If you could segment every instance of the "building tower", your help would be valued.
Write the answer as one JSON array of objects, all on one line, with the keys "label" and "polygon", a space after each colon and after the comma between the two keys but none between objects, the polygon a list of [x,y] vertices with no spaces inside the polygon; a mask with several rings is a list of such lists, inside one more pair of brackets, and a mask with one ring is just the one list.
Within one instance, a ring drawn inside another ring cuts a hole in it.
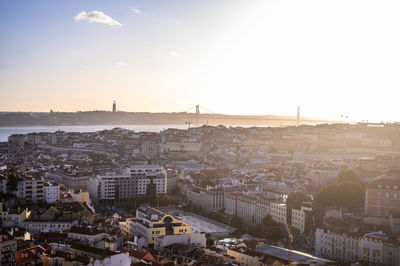
[{"label": "building tower", "polygon": [[297,106],[297,126],[301,125],[300,124],[300,106]]},{"label": "building tower", "polygon": [[200,106],[198,105],[196,105],[196,126],[199,126],[199,122],[200,110]]},{"label": "building tower", "polygon": [[114,100],[112,108],[112,112],[114,112],[115,114],[116,110],[116,105],[115,100]]}]

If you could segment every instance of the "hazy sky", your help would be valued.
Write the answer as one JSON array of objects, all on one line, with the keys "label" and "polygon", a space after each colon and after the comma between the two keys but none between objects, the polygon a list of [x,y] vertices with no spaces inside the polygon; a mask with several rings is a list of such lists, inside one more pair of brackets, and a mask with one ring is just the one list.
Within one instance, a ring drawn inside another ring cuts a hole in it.
[{"label": "hazy sky", "polygon": [[289,1],[247,0],[142,0],[119,1],[103,0],[35,1],[1,0],[0,8],[0,111],[44,111],[111,110],[112,100],[117,100],[118,109],[128,111],[183,111],[197,104],[219,113],[236,114],[267,114],[296,115],[296,106],[300,104],[303,116],[338,118],[342,115],[348,115],[350,120],[400,120],[400,1],[334,0],[297,0]]}]

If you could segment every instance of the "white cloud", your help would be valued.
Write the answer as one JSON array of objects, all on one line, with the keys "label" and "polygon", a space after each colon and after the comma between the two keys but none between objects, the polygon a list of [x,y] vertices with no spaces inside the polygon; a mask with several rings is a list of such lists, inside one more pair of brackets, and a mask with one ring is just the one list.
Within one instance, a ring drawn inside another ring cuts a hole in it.
[{"label": "white cloud", "polygon": [[135,8],[131,8],[131,11],[135,13],[141,14],[143,12],[140,10]]},{"label": "white cloud", "polygon": [[129,66],[128,65],[126,62],[120,61],[121,62],[117,62],[116,66],[123,67]]},{"label": "white cloud", "polygon": [[172,50],[171,52],[170,50],[170,55],[176,57],[182,56],[177,52]]},{"label": "white cloud", "polygon": [[75,21],[84,21],[100,23],[106,24],[112,26],[121,26],[123,25],[109,16],[105,14],[101,11],[96,11],[95,9],[94,11],[86,13],[87,12],[83,11],[77,14],[74,18]]}]

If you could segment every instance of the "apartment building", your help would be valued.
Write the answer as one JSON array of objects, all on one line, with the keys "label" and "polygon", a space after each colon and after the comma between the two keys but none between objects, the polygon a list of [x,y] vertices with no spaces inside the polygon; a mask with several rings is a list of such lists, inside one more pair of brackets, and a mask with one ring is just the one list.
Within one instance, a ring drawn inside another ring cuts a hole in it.
[{"label": "apartment building", "polygon": [[311,205],[304,205],[299,209],[292,209],[291,221],[291,225],[294,230],[301,234],[306,234],[311,233],[312,229],[312,209]]},{"label": "apartment building", "polygon": [[73,221],[72,220],[52,221],[32,220],[26,220],[20,225],[24,228],[31,233],[47,232],[52,231],[69,230],[72,226]]},{"label": "apartment building", "polygon": [[33,177],[27,176],[20,179],[17,186],[16,196],[24,199],[26,203],[38,203],[43,202],[44,196],[43,190],[44,182],[44,177],[42,176],[37,176]]},{"label": "apartment building", "polygon": [[182,220],[177,218],[172,215],[146,205],[141,205],[136,211],[136,218],[131,219],[127,219],[128,227],[130,232],[133,232],[134,235],[143,237],[145,241],[145,246],[155,247],[156,245],[157,237],[167,235],[171,235],[190,234],[191,230],[190,226]]},{"label": "apartment building", "polygon": [[364,234],[356,232],[342,231],[338,231],[327,229],[323,229],[317,228],[315,234],[315,255],[333,259],[342,262],[363,261],[381,265],[399,265],[400,261],[400,248],[398,240],[388,237],[385,233],[379,232],[372,232]]},{"label": "apartment building", "polygon": [[287,215],[286,210],[286,204],[282,203],[271,203],[270,208],[270,214],[273,220],[277,222],[277,223],[286,224],[287,221],[286,220]]},{"label": "apartment building", "polygon": [[44,199],[46,203],[54,203],[60,199],[60,186],[58,185],[54,185],[50,183],[45,183],[43,188],[44,190]]},{"label": "apartment building", "polygon": [[68,239],[70,239],[77,242],[91,246],[93,246],[99,248],[104,248],[105,244],[105,239],[110,236],[110,235],[102,230],[97,229],[97,227],[91,226],[72,226],[68,233]]},{"label": "apartment building", "polygon": [[255,222],[255,217],[256,205],[257,195],[251,194],[243,194],[238,197],[237,198],[237,205],[236,214],[244,223],[249,224],[254,224]]},{"label": "apartment building", "polygon": [[362,236],[362,233],[341,232],[337,232],[333,230],[329,230],[317,228],[315,234],[315,255],[333,259],[344,262],[356,261],[360,259],[360,240]]},{"label": "apartment building", "polygon": [[186,194],[188,199],[193,205],[198,206],[208,211],[218,211],[223,209],[224,207],[224,202],[225,192],[222,190],[210,190],[198,188],[194,189],[187,189]]},{"label": "apartment building", "polygon": [[320,167],[318,168],[310,169],[308,173],[307,174],[307,179],[309,179],[313,188],[316,189],[323,187],[327,185],[335,182],[338,176],[339,172],[339,168],[326,168]]},{"label": "apartment building", "polygon": [[365,195],[365,212],[367,216],[384,217],[388,217],[392,214],[400,214],[400,169],[393,169],[380,176],[376,177],[367,185]]},{"label": "apartment building", "polygon": [[0,265],[8,266],[9,265],[16,265],[16,260],[17,244],[17,240],[12,237],[7,231],[3,230],[0,233]]},{"label": "apartment building", "polygon": [[88,191],[92,199],[100,201],[121,201],[128,200],[135,197],[142,196],[160,194],[167,194],[167,175],[165,170],[163,167],[154,165],[139,165],[126,168],[121,174],[98,175],[94,178],[90,178],[87,185]]},{"label": "apartment building", "polygon": [[256,194],[245,193],[237,192],[232,192],[226,194],[224,202],[225,204],[225,213],[231,216],[238,216],[244,223],[252,225],[261,224],[264,217],[269,215],[271,202],[274,200],[271,198]]},{"label": "apartment building", "polygon": [[256,201],[254,211],[255,209],[254,217],[256,225],[257,224],[261,224],[263,220],[266,216],[270,214],[270,208],[271,202],[274,202],[274,199],[270,197],[263,196],[259,196]]}]

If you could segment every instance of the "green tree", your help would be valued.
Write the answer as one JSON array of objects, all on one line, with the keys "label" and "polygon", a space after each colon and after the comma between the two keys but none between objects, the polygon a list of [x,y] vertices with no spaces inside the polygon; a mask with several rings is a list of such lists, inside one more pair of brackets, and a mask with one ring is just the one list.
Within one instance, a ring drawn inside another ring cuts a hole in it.
[{"label": "green tree", "polygon": [[232,217],[231,221],[231,225],[235,228],[240,230],[241,228],[242,230],[243,224],[243,223],[241,219],[237,216],[236,215]]},{"label": "green tree", "polygon": [[338,184],[331,184],[322,188],[317,195],[315,200],[319,205],[326,206],[331,205],[335,205],[336,203],[338,188]]},{"label": "green tree", "polygon": [[206,241],[206,246],[207,248],[211,248],[214,247],[214,240],[210,237],[212,236],[207,236]]},{"label": "green tree", "polygon": [[338,205],[350,208],[361,208],[364,206],[365,194],[365,190],[364,186],[359,183],[351,181],[347,181],[340,183],[338,186],[338,192],[337,201]]},{"label": "green tree", "polygon": [[18,178],[17,178],[15,170],[11,169],[7,177],[7,188],[9,195],[12,192],[17,190],[18,182]]},{"label": "green tree", "polygon": [[280,226],[279,225],[276,221],[274,221],[270,215],[268,215],[263,218],[262,223],[263,228],[262,232],[264,237],[275,242],[283,239],[284,235],[281,230]]},{"label": "green tree", "polygon": [[275,221],[272,219],[271,215],[269,215],[265,216],[262,220],[262,223],[263,227],[267,227],[273,225]]},{"label": "green tree", "polygon": [[357,173],[352,170],[347,169],[342,169],[338,175],[337,179],[338,183],[340,183],[346,181],[352,181],[358,183],[360,183],[360,179]]},{"label": "green tree", "polygon": [[345,181],[340,183],[328,185],[321,189],[317,196],[315,200],[319,205],[324,206],[336,205],[349,208],[362,208],[364,204],[365,190],[364,186],[359,183],[352,181]]}]

